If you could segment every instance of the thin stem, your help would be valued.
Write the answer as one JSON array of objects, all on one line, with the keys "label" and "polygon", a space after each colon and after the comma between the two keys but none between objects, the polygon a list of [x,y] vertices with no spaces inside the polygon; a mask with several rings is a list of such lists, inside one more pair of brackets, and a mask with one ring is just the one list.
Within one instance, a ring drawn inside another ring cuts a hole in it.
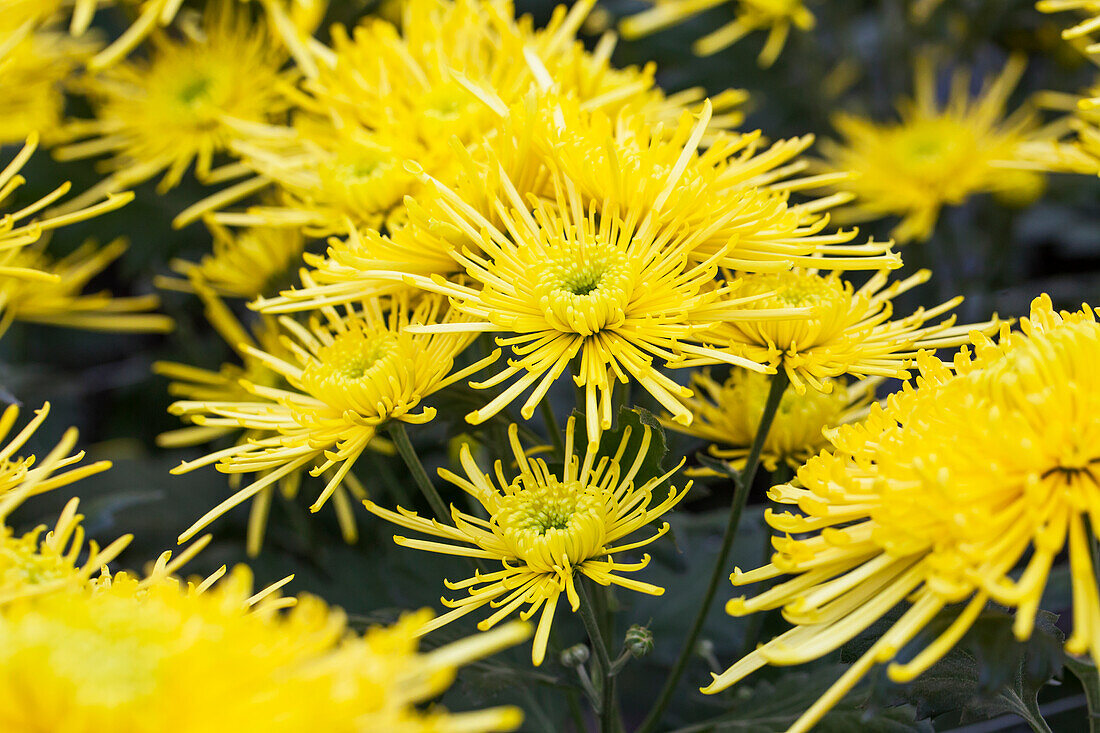
[{"label": "thin stem", "polygon": [[761,452],[779,406],[780,401],[789,383],[789,378],[781,366],[779,371],[772,377],[765,407],[744,468],[736,482],[735,491],[721,545],[701,605],[670,674],[666,680],[656,703],[636,733],[651,733],[659,722],[666,709],[691,657],[721,580],[726,575],[726,566],[737,532],[739,522],[759,466]]},{"label": "thin stem", "polygon": [[582,581],[575,583],[581,600],[580,612],[600,674],[599,678],[601,698],[598,713],[600,717],[600,725],[599,729],[601,733],[613,733],[616,729],[617,716],[614,685],[613,664],[596,616],[596,612],[586,586],[586,582]]},{"label": "thin stem", "polygon": [[1100,733],[1100,676],[1096,665],[1087,657],[1079,659],[1067,655],[1066,666],[1079,680],[1084,690],[1087,704],[1089,729],[1090,733]]},{"label": "thin stem", "polygon": [[411,443],[403,423],[397,420],[391,420],[388,425],[388,431],[398,451],[412,475],[418,487],[428,502],[437,519],[444,523],[449,523],[450,515],[445,504],[429,478]]}]

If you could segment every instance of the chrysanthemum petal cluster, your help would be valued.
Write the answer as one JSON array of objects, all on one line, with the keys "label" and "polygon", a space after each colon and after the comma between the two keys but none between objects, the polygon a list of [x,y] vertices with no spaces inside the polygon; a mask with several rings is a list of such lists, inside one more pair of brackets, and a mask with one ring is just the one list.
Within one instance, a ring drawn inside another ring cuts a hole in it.
[{"label": "chrysanthemum petal cluster", "polygon": [[[805,732],[876,664],[891,662],[887,672],[894,681],[909,681],[933,665],[960,639],[990,600],[1015,609],[1014,631],[1019,639],[1028,639],[1054,559],[1064,550],[1069,553],[1075,615],[1066,651],[1099,657],[1100,604],[1088,538],[1100,501],[1100,390],[1094,365],[1100,354],[1100,327],[1093,308],[1057,313],[1046,296],[1036,299],[1017,333],[1003,325],[998,341],[973,333],[974,352],[963,348],[950,367],[924,353],[920,360],[920,376],[881,407],[873,404],[867,421],[837,429],[830,437],[833,447],[800,468],[796,482],[772,488],[772,499],[798,512],[768,512],[776,552],[768,566],[731,576],[737,586],[777,577],[782,581],[755,597],[732,599],[726,609],[735,616],[778,607],[794,628],[755,650],[715,679],[704,691],[719,692],[766,664],[797,664],[821,657],[855,637],[900,604],[904,613],[791,729]],[[958,613],[937,638],[910,652],[910,641],[947,607]]]},{"label": "chrysanthemum petal cluster", "polygon": [[423,634],[489,605],[496,610],[478,625],[486,630],[517,610],[524,620],[541,612],[532,650],[532,662],[537,665],[543,662],[556,609],[562,592],[575,612],[581,603],[576,586],[583,576],[601,585],[614,585],[653,595],[661,595],[664,589],[622,574],[644,569],[649,564],[649,554],[637,562],[625,562],[620,555],[647,545],[669,531],[667,521],[639,540],[631,537],[670,511],[690,489],[690,481],[681,491],[671,488],[663,500],[653,494],[678,468],[637,485],[634,481],[647,455],[652,438],[651,429],[645,426],[635,455],[627,455],[631,434],[627,428],[614,453],[600,454],[598,443],[589,442],[583,457],[574,452],[575,420],[571,418],[566,426],[565,465],[560,477],[541,458],[528,458],[518,439],[517,425],[510,426],[509,438],[519,473],[511,480],[505,478],[499,461],[496,466],[496,482],[475,463],[468,444],[463,445],[460,456],[464,477],[442,468],[439,474],[466,492],[486,510],[488,521],[451,507],[452,526],[422,517],[401,507],[395,512],[366,501],[369,511],[400,526],[442,541],[394,536],[396,543],[410,548],[499,562],[500,568],[477,573],[470,579],[445,583],[450,590],[466,590],[468,595],[457,600],[441,599],[451,610],[422,627]]}]

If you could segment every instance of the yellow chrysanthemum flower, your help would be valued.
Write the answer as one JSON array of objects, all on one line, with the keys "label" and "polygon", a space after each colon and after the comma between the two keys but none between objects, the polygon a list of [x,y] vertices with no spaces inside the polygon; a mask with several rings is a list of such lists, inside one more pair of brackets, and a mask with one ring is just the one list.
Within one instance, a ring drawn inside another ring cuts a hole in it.
[{"label": "yellow chrysanthemum flower", "polygon": [[[307,243],[301,231],[295,228],[271,227],[260,227],[234,231],[212,221],[207,221],[213,240],[211,253],[203,255],[198,263],[180,259],[170,262],[172,269],[191,280],[196,278],[222,296],[251,299],[277,292],[288,283],[301,262]],[[194,289],[189,281],[180,281],[168,278],[158,278],[157,284],[162,287],[185,290]]]},{"label": "yellow chrysanthemum flower", "polygon": [[[754,31],[768,29],[768,37],[758,59],[761,67],[769,67],[775,62],[784,47],[792,27],[802,31],[809,31],[815,26],[815,17],[801,0],[737,0],[736,15],[734,19],[694,42],[692,49],[697,55],[708,56],[727,48]],[[652,0],[654,7],[623,20],[619,26],[624,37],[630,39],[639,38],[681,22],[728,2],[730,0]]]},{"label": "yellow chrysanthemum flower", "polygon": [[[212,327],[239,356],[241,364],[224,364],[216,371],[174,362],[155,362],[153,371],[174,380],[168,386],[169,395],[194,403],[232,403],[251,402],[255,397],[245,385],[254,384],[269,388],[286,389],[290,386],[283,375],[267,366],[256,354],[262,353],[283,361],[293,361],[296,355],[282,343],[284,332],[273,316],[264,316],[248,331],[230,309],[205,282],[193,276],[191,286],[203,303],[205,316]],[[297,496],[304,473],[314,466],[307,464],[279,478],[276,486],[268,485],[258,492],[250,507],[246,544],[247,552],[254,557],[260,553],[276,487],[287,500]],[[254,439],[266,438],[270,431],[244,428],[238,425],[191,425],[157,435],[157,445],[171,448],[200,445],[228,436],[236,436],[236,445],[246,446]],[[351,544],[358,536],[350,496],[365,497],[366,493],[350,472],[335,490],[332,499],[343,538]],[[232,473],[229,484],[235,491],[239,489],[243,474]],[[181,417],[187,422],[193,422],[194,415],[186,414]],[[261,479],[270,470],[261,470],[256,472]],[[330,468],[324,475],[330,479],[334,471]]]},{"label": "yellow chrysanthemum flower", "polygon": [[574,613],[579,608],[578,573],[604,586],[612,584],[652,595],[662,595],[664,589],[618,574],[644,569],[650,560],[647,554],[637,563],[617,562],[612,555],[641,548],[669,531],[666,521],[648,538],[630,541],[629,536],[670,511],[690,489],[690,481],[681,492],[672,487],[664,500],[652,507],[653,491],[668,479],[680,466],[637,487],[633,482],[650,446],[651,428],[644,426],[636,457],[625,456],[631,432],[627,429],[613,456],[597,458],[599,443],[589,442],[583,459],[574,452],[575,418],[567,422],[565,446],[566,464],[560,480],[542,459],[525,457],[515,423],[509,427],[509,440],[520,473],[509,482],[504,478],[499,461],[496,466],[497,484],[474,463],[468,443],[462,446],[460,456],[465,478],[441,468],[439,474],[471,495],[488,512],[488,521],[452,508],[453,528],[399,507],[397,513],[365,501],[368,510],[398,525],[448,542],[393,537],[396,543],[410,548],[501,562],[501,568],[455,583],[444,581],[449,590],[467,589],[469,596],[457,601],[442,599],[443,604],[453,609],[425,625],[419,633],[426,633],[487,605],[498,610],[478,625],[486,630],[523,606],[520,616],[524,621],[542,610],[531,655],[535,666],[543,661],[556,607],[563,591]]},{"label": "yellow chrysanthemum flower", "polygon": [[398,730],[417,731],[461,730],[473,733],[514,730],[523,718],[515,708],[496,708],[452,714],[440,708],[418,709],[418,705],[442,693],[451,683],[458,667],[520,642],[531,634],[527,625],[515,624],[491,633],[474,636],[423,654],[418,652],[415,631],[431,614],[409,614],[389,628],[372,628],[361,636],[347,633],[344,614],[314,597],[281,598],[270,589],[254,595],[251,573],[243,566],[218,580],[217,575],[196,586],[168,577],[144,579],[123,572],[95,583],[95,589],[47,594],[7,605],[0,617],[0,727],[12,733],[28,733],[45,729],[89,733],[108,730],[119,733],[213,733],[217,731],[266,732]]},{"label": "yellow chrysanthemum flower", "polygon": [[[520,117],[515,127],[531,136],[550,166],[575,182],[585,204],[633,209],[695,229],[707,229],[715,218],[736,212],[691,251],[691,259],[702,263],[724,249],[720,266],[751,271],[777,271],[796,265],[823,267],[826,263],[837,269],[875,269],[900,266],[900,258],[890,252],[890,244],[848,245],[857,231],[824,232],[830,218],[822,213],[852,198],[844,192],[799,203],[790,202],[791,193],[817,189],[848,180],[846,172],[798,177],[809,165],[798,157],[815,141],[812,135],[777,141],[762,149],[761,132],[711,134],[705,149],[700,150],[712,118],[708,101],[698,115],[682,114],[676,122],[656,129],[643,116],[624,112],[612,118],[599,112],[587,113],[574,104],[553,100],[535,115],[518,108],[511,115]],[[675,193],[670,193],[669,180],[676,180]]]},{"label": "yellow chrysanthemum flower", "polygon": [[[251,430],[251,439],[174,468],[172,473],[183,473],[212,463],[225,473],[259,473],[263,475],[211,510],[181,535],[183,542],[222,514],[289,474],[313,466],[309,473],[315,477],[332,470],[330,479],[310,510],[316,513],[342,484],[351,468],[367,446],[389,447],[376,433],[390,420],[419,424],[433,420],[436,410],[419,404],[424,398],[471,374],[497,358],[498,354],[452,372],[455,357],[469,344],[474,336],[458,333],[464,317],[445,308],[441,297],[425,297],[413,306],[405,296],[386,301],[374,300],[348,309],[345,317],[328,307],[306,327],[286,317],[280,320],[285,332],[283,344],[295,355],[288,360],[244,344],[241,350],[287,381],[289,389],[242,381],[252,398],[229,400],[185,400],[174,403],[169,410],[199,425]],[[414,333],[410,324],[442,323],[443,334]]]},{"label": "yellow chrysanthemum flower", "polygon": [[1040,131],[1035,111],[1025,105],[1006,117],[1007,101],[1024,70],[1025,61],[1017,56],[1010,59],[1001,73],[974,98],[969,93],[969,73],[957,72],[947,104],[937,101],[935,69],[930,59],[923,55],[916,66],[915,96],[900,103],[900,121],[883,123],[845,114],[834,117],[834,125],[843,138],[842,142],[824,141],[821,147],[830,171],[852,171],[858,176],[843,186],[857,196],[854,203],[837,211],[838,220],[847,221],[873,220],[886,216],[902,217],[891,235],[901,243],[930,238],[942,207],[960,205],[973,194],[1010,190],[1021,181],[1017,176],[1004,176],[1003,169],[1022,159],[1020,164],[1027,168],[1027,156],[1019,149]]},{"label": "yellow chrysanthemum flower", "polygon": [[[757,296],[746,308],[758,307],[770,313],[786,308],[808,309],[810,317],[755,320],[747,318],[718,326],[709,342],[749,361],[784,369],[797,393],[805,392],[807,384],[819,391],[829,390],[828,378],[846,374],[859,377],[874,376],[908,379],[907,369],[921,349],[947,348],[966,343],[970,331],[994,332],[1001,321],[995,316],[988,322],[956,326],[954,315],[934,325],[926,325],[962,302],[961,295],[930,309],[920,308],[908,316],[891,321],[893,298],[930,279],[931,273],[924,269],[905,279],[889,283],[889,272],[879,271],[858,289],[835,273],[822,274],[812,270],[795,269],[787,272],[742,275],[737,294],[746,299]],[[704,362],[684,362],[692,366]]]},{"label": "yellow chrysanthemum flower", "polygon": [[[862,419],[866,416],[880,379],[870,378],[850,384],[840,379],[825,378],[824,391],[810,390],[800,394],[792,390],[785,390],[759,457],[767,471],[775,472],[781,463],[795,471],[828,444],[824,431]],[[771,380],[767,376],[736,368],[722,384],[714,380],[708,370],[693,375],[689,386],[700,396],[686,401],[694,416],[691,426],[682,426],[670,420],[661,420],[662,425],[670,429],[710,441],[709,453],[738,470],[743,469],[763,414]]]},{"label": "yellow chrysanthemum flower", "polygon": [[169,332],[175,324],[168,316],[146,312],[159,307],[159,298],[155,295],[116,298],[107,292],[87,294],[81,292],[92,278],[100,273],[127,249],[127,243],[120,239],[100,248],[90,241],[62,259],[54,260],[37,247],[22,249],[10,261],[11,265],[52,276],[49,280],[0,277],[0,335],[14,321],[101,331],[134,332]]},{"label": "yellow chrysanthemum flower", "polygon": [[[893,660],[887,672],[896,683],[913,679],[941,658],[966,632],[990,599],[1016,609],[1015,636],[1028,639],[1053,560],[1068,547],[1074,596],[1074,632],[1066,642],[1067,652],[1100,658],[1100,608],[1087,530],[1100,505],[1100,386],[1094,365],[1100,356],[1100,329],[1094,308],[1057,314],[1045,295],[1032,303],[1031,319],[1021,319],[1021,334],[1002,327],[999,343],[974,333],[975,355],[964,349],[950,367],[924,353],[916,386],[890,398],[885,409],[874,406],[866,423],[839,429],[831,438],[834,448],[811,460],[798,474],[797,482],[772,488],[772,499],[798,508],[800,514],[767,512],[769,525],[788,536],[774,540],[777,551],[769,565],[747,573],[735,571],[732,582],[741,585],[789,574],[793,576],[752,599],[733,599],[726,608],[734,616],[777,607],[795,627],[750,654],[714,680],[704,691],[719,692],[765,664],[799,664],[832,652],[904,602],[907,610],[790,730],[806,731],[875,665]],[[966,604],[938,637],[905,662],[895,656],[945,607]],[[1023,573],[1009,574],[1019,564]]]},{"label": "yellow chrysanthemum flower", "polygon": [[[760,371],[768,371],[753,359],[709,346],[710,334],[719,323],[747,319],[753,322],[804,317],[811,311],[797,307],[757,308],[762,292],[740,297],[739,283],[714,283],[723,249],[702,263],[693,262],[688,254],[737,215],[736,210],[717,213],[705,228],[691,228],[676,220],[659,223],[657,217],[609,203],[584,205],[572,180],[553,174],[554,199],[522,198],[504,172],[499,175],[504,194],[491,207],[501,220],[499,228],[434,179],[450,223],[479,247],[451,253],[474,285],[395,272],[392,277],[450,297],[453,307],[471,317],[468,323],[451,326],[415,326],[418,332],[489,332],[506,334],[496,342],[511,349],[516,358],[491,378],[471,384],[480,390],[514,380],[488,404],[466,416],[473,425],[486,421],[530,389],[520,413],[528,420],[555,380],[573,363],[573,380],[584,392],[587,430],[591,440],[611,424],[611,397],[614,384],[633,378],[682,424],[690,423],[691,413],[682,402],[692,392],[657,369],[653,360],[662,358],[668,366],[726,363]],[[679,170],[665,180],[664,199],[676,191]]]},{"label": "yellow chrysanthemum flower", "polygon": [[[1100,0],[1040,0],[1035,4],[1038,10],[1045,13],[1055,13],[1067,11],[1075,11],[1086,17],[1082,21],[1062,32],[1062,37],[1068,40],[1084,38],[1091,38],[1100,28]],[[1100,53],[1100,42],[1093,43],[1086,47],[1086,53]]]},{"label": "yellow chrysanthemum flower", "polygon": [[87,91],[97,118],[72,123],[69,130],[74,137],[87,139],[57,148],[54,156],[64,160],[111,154],[105,165],[114,172],[86,195],[91,198],[136,184],[163,173],[158,189],[163,191],[176,185],[193,163],[197,177],[208,180],[239,173],[232,165],[220,172],[212,171],[216,155],[226,151],[232,140],[247,134],[250,127],[278,120],[289,104],[278,88],[294,80],[294,73],[281,71],[285,55],[270,43],[263,26],[252,23],[234,0],[214,0],[204,14],[202,27],[176,40],[163,35],[154,36],[148,59],[118,64],[87,80]]}]

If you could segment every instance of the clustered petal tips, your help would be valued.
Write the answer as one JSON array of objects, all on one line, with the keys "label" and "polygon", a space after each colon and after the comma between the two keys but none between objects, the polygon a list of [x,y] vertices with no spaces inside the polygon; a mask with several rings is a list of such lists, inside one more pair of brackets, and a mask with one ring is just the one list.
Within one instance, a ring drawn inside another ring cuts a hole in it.
[{"label": "clustered petal tips", "polygon": [[453,609],[422,627],[422,634],[489,605],[497,610],[478,625],[486,630],[522,607],[521,618],[528,619],[541,611],[531,657],[537,666],[544,658],[555,611],[563,591],[573,611],[581,605],[576,585],[582,575],[603,586],[611,584],[653,595],[661,595],[664,589],[621,574],[644,569],[650,561],[647,554],[638,562],[618,561],[614,555],[638,549],[656,540],[669,530],[667,521],[641,540],[629,537],[669,512],[685,495],[691,484],[678,491],[671,487],[666,498],[653,505],[654,493],[679,467],[636,486],[635,480],[650,447],[651,429],[645,425],[635,456],[626,455],[631,435],[627,427],[614,454],[600,454],[598,443],[589,443],[583,457],[574,452],[575,422],[571,417],[566,427],[566,465],[559,479],[540,458],[528,458],[518,439],[517,425],[510,426],[509,437],[519,472],[514,479],[506,480],[499,462],[495,466],[496,481],[477,466],[466,443],[460,453],[465,477],[441,468],[439,474],[474,498],[488,513],[487,521],[451,507],[453,526],[419,517],[416,513],[400,508],[395,512],[366,501],[369,511],[398,525],[447,542],[394,536],[395,543],[412,548],[502,563],[500,570],[477,571],[473,578],[446,584],[450,590],[468,590],[468,597],[442,602]]},{"label": "clustered petal tips", "polygon": [[[719,692],[765,664],[799,664],[827,654],[869,627],[900,603],[906,611],[790,730],[806,731],[876,664],[889,662],[888,675],[896,682],[912,680],[943,656],[964,634],[990,599],[1016,609],[1014,631],[1019,639],[1028,639],[1054,557],[1068,548],[1075,607],[1074,632],[1066,641],[1067,652],[1100,658],[1100,610],[1091,555],[1086,538],[1100,507],[1100,385],[1094,365],[1100,356],[1100,329],[1095,309],[1056,313],[1046,295],[1033,301],[1030,318],[1021,319],[1020,333],[1002,325],[997,343],[977,332],[972,334],[973,352],[963,348],[950,367],[924,353],[919,360],[920,376],[881,406],[874,404],[866,422],[840,428],[830,435],[832,449],[807,462],[793,483],[772,488],[772,499],[798,509],[798,513],[768,511],[768,524],[785,535],[773,539],[776,552],[769,566],[731,576],[736,586],[791,575],[757,597],[732,599],[726,609],[735,616],[778,607],[794,628],[756,650],[714,679],[704,692]],[[938,637],[903,662],[897,656],[943,608],[961,606],[962,610]],[[1009,575],[1022,562],[1022,574]]]}]

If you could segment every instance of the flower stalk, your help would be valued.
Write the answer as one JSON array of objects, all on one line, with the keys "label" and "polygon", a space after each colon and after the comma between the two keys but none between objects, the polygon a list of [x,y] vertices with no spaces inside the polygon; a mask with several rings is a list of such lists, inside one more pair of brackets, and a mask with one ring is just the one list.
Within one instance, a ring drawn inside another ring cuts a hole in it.
[{"label": "flower stalk", "polygon": [[676,661],[654,706],[636,733],[652,733],[668,705],[680,679],[694,650],[720,582],[726,571],[726,566],[737,532],[740,519],[759,466],[762,449],[784,393],[789,385],[789,378],[785,370],[779,369],[771,380],[769,391],[760,423],[744,468],[735,478],[735,492],[723,538],[701,605]]}]

